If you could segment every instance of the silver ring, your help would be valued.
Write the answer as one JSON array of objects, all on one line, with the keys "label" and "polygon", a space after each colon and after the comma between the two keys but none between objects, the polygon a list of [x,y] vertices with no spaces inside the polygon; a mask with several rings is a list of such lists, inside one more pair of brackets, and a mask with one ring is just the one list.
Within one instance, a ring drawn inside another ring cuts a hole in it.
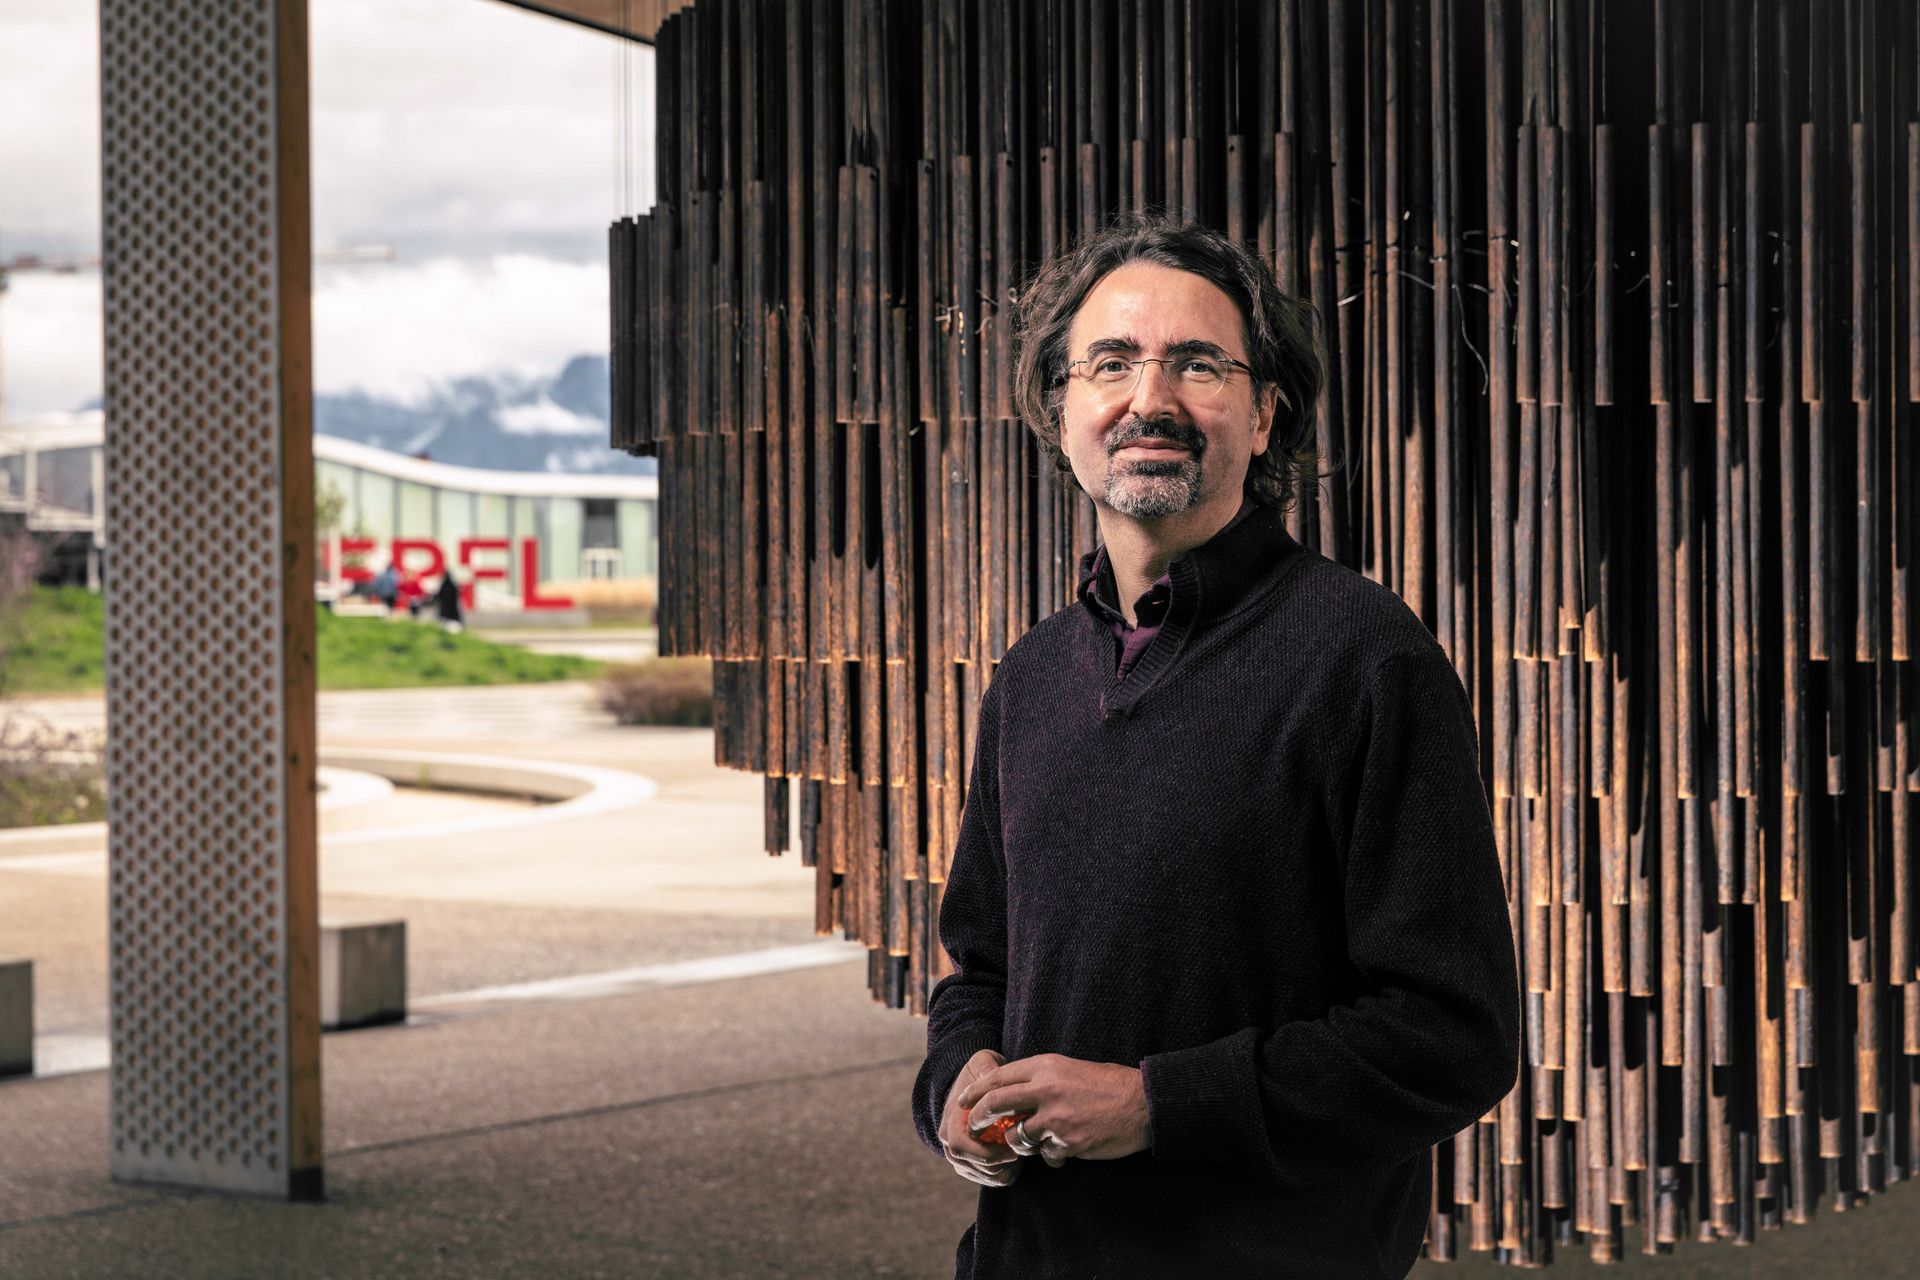
[{"label": "silver ring", "polygon": [[1009,1146],[1019,1154],[1023,1156],[1035,1154],[1038,1150],[1038,1146],[1025,1132],[1023,1119],[1015,1124],[1008,1134]]}]

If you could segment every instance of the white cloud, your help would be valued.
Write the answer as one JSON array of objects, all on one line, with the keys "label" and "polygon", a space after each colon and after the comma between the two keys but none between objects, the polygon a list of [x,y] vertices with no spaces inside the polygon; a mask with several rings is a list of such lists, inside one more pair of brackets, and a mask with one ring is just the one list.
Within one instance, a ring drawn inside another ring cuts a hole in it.
[{"label": "white cloud", "polygon": [[[329,393],[355,390],[418,405],[437,384],[472,375],[552,376],[573,356],[607,350],[609,285],[606,267],[507,254],[487,263],[445,259],[419,264],[326,267],[317,272],[314,302],[315,390]],[[4,416],[11,420],[71,409],[102,393],[101,284],[99,274],[59,275],[22,273],[0,303]],[[606,429],[559,423],[566,410],[552,404],[523,418],[523,430],[549,432]]]},{"label": "white cloud", "polygon": [[[309,8],[313,210],[316,239],[322,244],[371,239],[427,240],[432,254],[461,252],[466,238],[488,237],[480,256],[499,251],[499,238],[519,234],[580,235],[586,245],[616,213],[652,204],[654,109],[651,47],[625,46],[596,31],[503,4],[474,0],[312,0]],[[90,253],[98,244],[100,144],[98,5],[70,0],[7,0],[0,7],[0,174],[0,242],[58,240]],[[617,149],[622,105],[630,111],[633,155],[624,162]],[[631,179],[632,202],[620,190]]]},{"label": "white cloud", "polygon": [[12,277],[8,292],[0,297],[0,412],[9,421],[71,410],[101,394],[103,357],[100,275],[91,272],[80,274],[21,273]]},{"label": "white cloud", "polygon": [[[458,252],[463,237],[523,234],[599,234],[620,209],[626,169],[616,151],[622,46],[605,35],[501,4],[462,0],[314,0],[311,8],[314,217],[320,243],[373,237],[428,238],[440,252]],[[632,50],[630,104],[641,151],[630,162],[639,208],[652,204],[653,51],[638,46]]]},{"label": "white cloud", "polygon": [[[595,446],[583,446],[549,453],[546,460],[546,470],[551,473],[591,472],[604,465],[608,448],[602,444]],[[602,424],[599,428],[603,434],[606,428]]]},{"label": "white cloud", "polygon": [[[571,355],[605,350],[608,336],[605,227],[618,210],[652,203],[653,53],[578,26],[487,0],[310,0],[313,216],[317,244],[392,242],[400,247],[398,263],[322,269],[316,280],[315,354],[317,387],[417,398],[434,382],[473,373],[502,371],[549,376]],[[0,250],[42,242],[84,255],[99,244],[98,6],[69,0],[5,0],[0,6],[0,227]],[[9,418],[67,409],[101,393],[100,277],[20,273],[0,306],[0,386]],[[634,156],[624,165],[617,151],[623,69],[630,61]],[[635,188],[631,206],[620,189],[629,176]]]},{"label": "white cloud", "polygon": [[546,434],[575,435],[588,434],[604,437],[608,430],[606,422],[576,413],[547,398],[532,403],[502,407],[495,415],[495,420],[504,431],[512,434],[531,435]]},{"label": "white cloud", "polygon": [[99,222],[99,48],[96,4],[57,0],[7,0],[0,22],[0,169],[8,178],[0,187],[0,248],[23,238],[69,241],[88,250],[97,243]]},{"label": "white cloud", "polygon": [[570,356],[607,349],[610,282],[605,267],[508,255],[483,264],[444,259],[415,266],[336,267],[319,273],[314,304],[316,390],[331,392],[356,390],[418,404],[435,384],[468,375],[501,372],[524,376],[551,376]]}]

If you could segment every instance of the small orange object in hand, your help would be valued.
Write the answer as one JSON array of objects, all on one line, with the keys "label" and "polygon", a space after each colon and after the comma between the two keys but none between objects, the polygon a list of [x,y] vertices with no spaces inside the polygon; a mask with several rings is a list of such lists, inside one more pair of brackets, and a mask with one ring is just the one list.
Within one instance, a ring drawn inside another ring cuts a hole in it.
[{"label": "small orange object in hand", "polygon": [[[1034,1113],[1026,1112],[1007,1115],[993,1122],[977,1133],[969,1133],[979,1142],[985,1145],[1009,1146],[1006,1136],[1013,1126],[1031,1117]],[[963,1108],[962,1113],[963,1127],[967,1126],[970,1118],[971,1108]]]}]

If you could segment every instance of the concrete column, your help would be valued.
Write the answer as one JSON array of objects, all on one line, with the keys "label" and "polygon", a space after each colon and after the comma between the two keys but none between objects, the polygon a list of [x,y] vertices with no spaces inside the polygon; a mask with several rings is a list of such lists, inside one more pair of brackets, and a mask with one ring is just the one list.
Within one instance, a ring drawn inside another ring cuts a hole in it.
[{"label": "concrete column", "polygon": [[118,1178],[312,1199],[322,1194],[318,1007],[307,33],[306,0],[102,0],[101,45],[107,541],[106,594],[112,1047],[111,1172]]}]

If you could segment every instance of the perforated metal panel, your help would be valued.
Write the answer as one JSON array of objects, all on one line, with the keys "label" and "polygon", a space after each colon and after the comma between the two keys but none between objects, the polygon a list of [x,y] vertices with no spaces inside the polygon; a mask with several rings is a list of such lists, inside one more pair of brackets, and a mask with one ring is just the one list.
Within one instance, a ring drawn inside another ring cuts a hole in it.
[{"label": "perforated metal panel", "polygon": [[[284,637],[299,634],[302,610],[284,582],[308,567],[283,532],[307,506],[297,487],[312,458],[283,456],[283,440],[309,428],[294,395],[306,393],[304,5],[260,0],[104,0],[101,17],[106,370],[107,645],[112,1037],[112,1170],[117,1177],[282,1194],[312,1194],[317,1186],[319,1117],[315,994],[310,994],[313,896],[311,759],[310,603],[291,690]],[[276,118],[299,130],[291,156],[276,148]]]}]

